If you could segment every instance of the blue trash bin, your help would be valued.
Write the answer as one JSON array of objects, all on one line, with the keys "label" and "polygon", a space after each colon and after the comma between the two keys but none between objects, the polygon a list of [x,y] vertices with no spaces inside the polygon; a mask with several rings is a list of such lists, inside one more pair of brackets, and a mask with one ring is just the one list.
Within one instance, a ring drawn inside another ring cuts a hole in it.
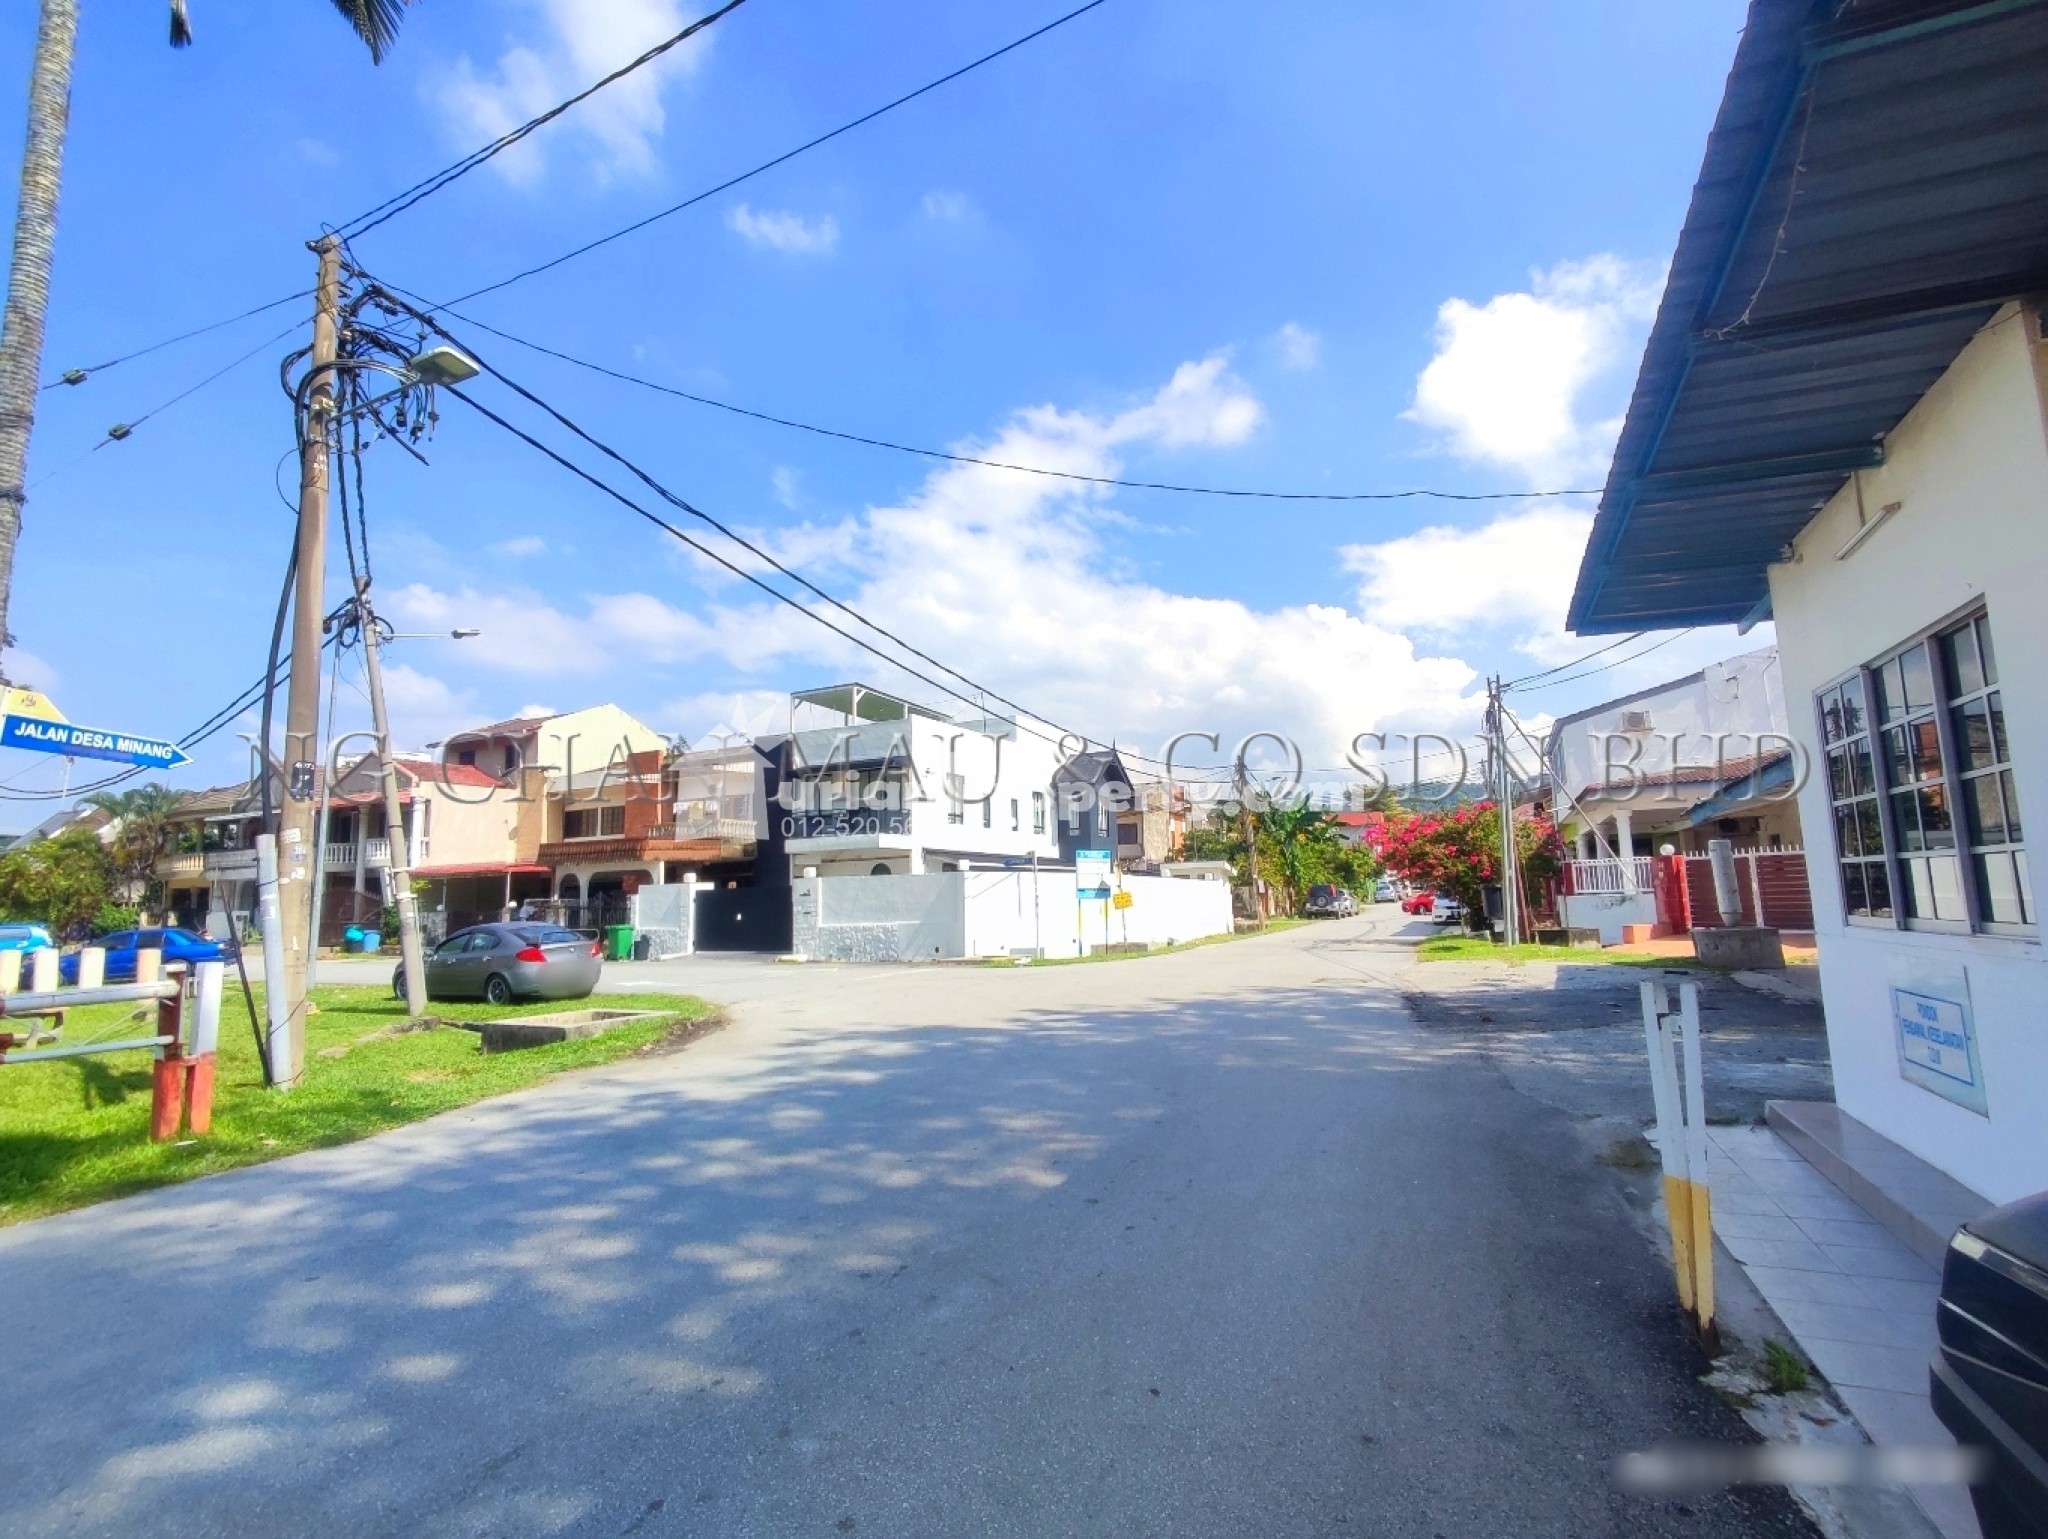
[{"label": "blue trash bin", "polygon": [[361,947],[365,954],[376,953],[380,950],[381,940],[381,932],[374,930],[363,930],[361,938]]},{"label": "blue trash bin", "polygon": [[361,951],[364,932],[360,927],[352,925],[345,929],[343,936],[343,951],[348,952]]}]

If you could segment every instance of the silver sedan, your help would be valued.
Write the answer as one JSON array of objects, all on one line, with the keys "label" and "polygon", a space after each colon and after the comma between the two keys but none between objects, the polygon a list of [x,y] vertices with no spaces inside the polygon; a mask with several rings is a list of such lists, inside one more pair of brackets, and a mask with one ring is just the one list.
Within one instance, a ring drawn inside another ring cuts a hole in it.
[{"label": "silver sedan", "polygon": [[[588,937],[558,926],[534,923],[492,923],[461,930],[440,943],[425,957],[425,980],[429,999],[481,999],[501,1005],[517,999],[569,999],[586,997],[594,990],[601,973],[601,945]],[[403,966],[394,971],[393,993],[403,993]]]}]

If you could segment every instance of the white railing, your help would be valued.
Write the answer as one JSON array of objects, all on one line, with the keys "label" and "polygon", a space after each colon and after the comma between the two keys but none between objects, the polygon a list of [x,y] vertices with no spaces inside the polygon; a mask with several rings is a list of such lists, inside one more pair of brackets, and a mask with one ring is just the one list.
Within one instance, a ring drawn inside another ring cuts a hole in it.
[{"label": "white railing", "polygon": [[353,869],[356,859],[356,845],[352,842],[328,842],[324,849],[323,860],[326,870]]},{"label": "white railing", "polygon": [[1649,893],[1652,889],[1652,857],[1632,857],[1627,859],[1615,858],[1569,861],[1571,892],[1592,895],[1634,893]]},{"label": "white railing", "polygon": [[386,839],[371,839],[365,842],[364,853],[364,864],[371,868],[380,868],[389,864],[390,856],[390,841]]},{"label": "white railing", "polygon": [[204,875],[205,857],[202,853],[191,852],[166,855],[159,859],[155,868],[156,876],[161,879]]}]

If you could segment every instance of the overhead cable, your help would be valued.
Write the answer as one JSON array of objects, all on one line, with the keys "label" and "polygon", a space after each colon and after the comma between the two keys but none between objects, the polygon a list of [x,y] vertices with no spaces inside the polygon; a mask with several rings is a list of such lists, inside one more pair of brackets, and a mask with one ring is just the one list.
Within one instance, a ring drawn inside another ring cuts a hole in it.
[{"label": "overhead cable", "polygon": [[583,90],[482,147],[340,226],[338,232],[346,239],[358,238],[418,204],[610,85],[648,65],[736,9],[745,0],[729,0],[722,7],[697,20]]},{"label": "overhead cable", "polygon": [[614,242],[739,185],[889,113],[1016,50],[1104,4],[1107,0],[1089,0],[1083,5],[977,59],[718,184],[537,265],[449,300],[451,306],[492,293],[550,270]]},{"label": "overhead cable", "polygon": [[1538,692],[1585,679],[1637,660],[1693,632],[1694,626],[1673,632],[1639,651],[1635,652],[1582,672],[1555,679],[1524,689],[1524,693]]},{"label": "overhead cable", "polygon": [[524,348],[614,380],[746,418],[823,437],[934,460],[1024,473],[1065,481],[1116,488],[1160,491],[1227,498],[1291,501],[1358,502],[1420,499],[1477,502],[1597,495],[1597,489],[1464,493],[1424,488],[1375,492],[1316,492],[1217,487],[1091,475],[918,446],[804,422],[687,391],[588,360],[514,333],[412,294],[423,305]]},{"label": "overhead cable", "polygon": [[95,365],[67,370],[55,379],[46,382],[39,388],[47,390],[62,386],[74,386],[84,383],[89,377],[187,340],[218,330],[312,295],[313,289],[304,289],[231,316],[175,335]]}]

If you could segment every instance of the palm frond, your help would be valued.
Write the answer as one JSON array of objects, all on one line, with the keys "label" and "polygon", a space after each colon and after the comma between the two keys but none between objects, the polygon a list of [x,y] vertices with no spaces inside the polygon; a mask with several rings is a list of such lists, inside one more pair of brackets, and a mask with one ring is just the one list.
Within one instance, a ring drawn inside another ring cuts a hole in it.
[{"label": "palm frond", "polygon": [[395,44],[402,21],[404,8],[412,0],[331,0],[334,5],[368,47],[374,63],[380,64],[386,52]]}]

